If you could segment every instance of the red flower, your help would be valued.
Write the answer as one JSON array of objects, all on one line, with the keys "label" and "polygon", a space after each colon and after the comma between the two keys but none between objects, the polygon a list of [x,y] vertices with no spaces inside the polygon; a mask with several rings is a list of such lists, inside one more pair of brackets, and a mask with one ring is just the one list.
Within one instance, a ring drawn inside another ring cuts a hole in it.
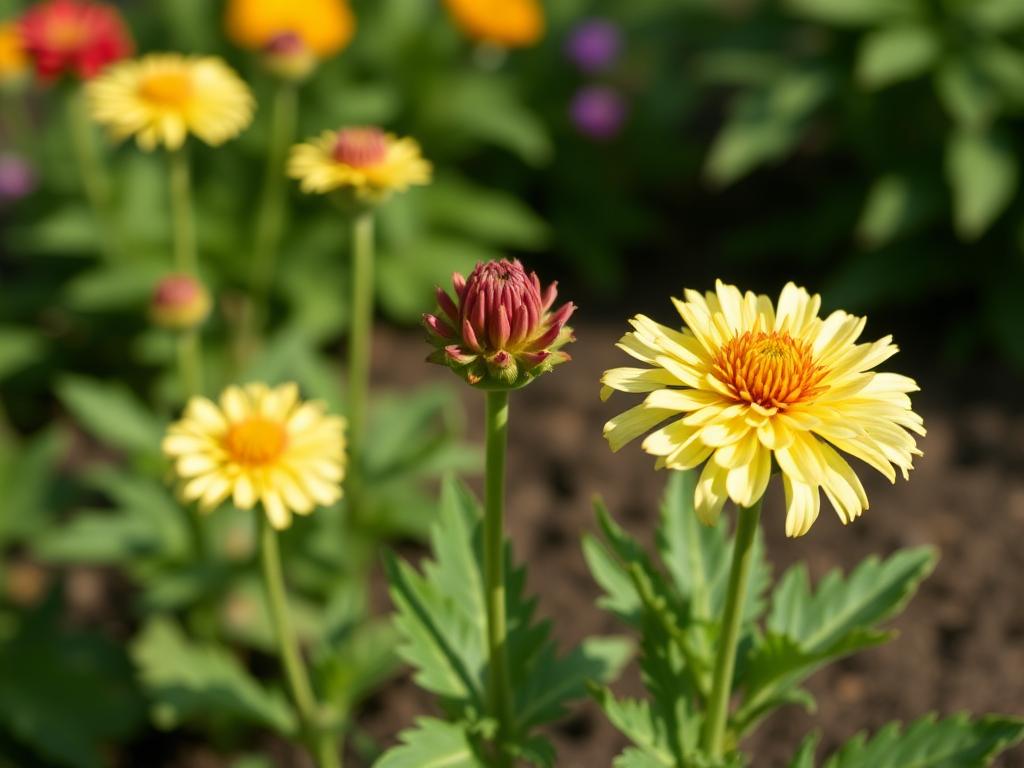
[{"label": "red flower", "polygon": [[436,315],[426,314],[423,321],[431,341],[438,349],[427,360],[449,367],[473,385],[491,389],[518,388],[570,357],[559,348],[575,338],[566,323],[576,307],[570,302],[551,312],[558,291],[554,282],[543,291],[536,273],[527,273],[519,261],[502,260],[478,264],[467,280],[457,273],[453,277],[455,301],[443,289],[437,288],[439,310]]},{"label": "red flower", "polygon": [[133,54],[133,42],[121,16],[115,8],[104,4],[74,0],[51,0],[35,5],[24,14],[19,24],[24,47],[34,63],[37,74],[42,80],[53,80],[66,73],[85,79],[92,78],[109,64]]}]

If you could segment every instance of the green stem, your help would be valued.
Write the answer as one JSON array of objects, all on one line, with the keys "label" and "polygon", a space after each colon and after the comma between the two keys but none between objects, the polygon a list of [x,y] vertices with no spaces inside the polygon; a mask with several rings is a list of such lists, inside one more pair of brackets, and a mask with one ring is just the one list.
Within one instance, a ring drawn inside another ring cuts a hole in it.
[{"label": "green stem", "polygon": [[[486,436],[485,503],[483,542],[485,600],[487,613],[487,625],[489,684],[488,690],[491,713],[499,725],[499,742],[507,738],[511,722],[511,704],[507,656],[506,604],[504,564],[504,499],[509,397],[507,391],[491,391],[486,394],[485,432]],[[499,752],[500,765],[505,765],[508,758]]]},{"label": "green stem", "polygon": [[261,537],[261,558],[264,583],[272,624],[274,628],[279,654],[295,706],[298,712],[306,743],[321,768],[341,768],[340,753],[334,740],[329,732],[321,728],[318,718],[319,707],[302,657],[287,602],[279,544],[276,531],[261,513],[260,517]]},{"label": "green stem", "polygon": [[180,274],[197,275],[198,260],[196,252],[196,238],[191,195],[191,181],[189,163],[187,150],[183,147],[169,153],[170,169],[171,204],[173,219],[174,247],[174,260],[176,269]]},{"label": "green stem", "polygon": [[188,398],[201,394],[203,389],[201,343],[198,329],[180,332],[177,339],[178,364],[183,391]]},{"label": "green stem", "polygon": [[367,418],[374,304],[374,223],[372,211],[367,209],[357,214],[353,226],[352,271],[351,276],[352,286],[348,357],[348,439],[352,470],[349,483],[350,501],[357,515],[361,514],[359,494],[361,490],[365,429]]},{"label": "green stem", "polygon": [[20,90],[16,92],[8,92],[3,94],[5,124],[11,139],[9,143],[26,157],[34,159],[31,121],[29,117],[24,94]]},{"label": "green stem", "polygon": [[720,758],[724,755],[725,736],[739,636],[742,620],[747,583],[753,560],[753,546],[760,516],[762,502],[759,498],[751,507],[738,509],[738,519],[726,599],[713,676],[704,736],[704,748],[711,758]]},{"label": "green stem", "polygon": [[87,199],[95,217],[102,249],[106,258],[116,258],[119,254],[116,217],[113,208],[112,186],[109,174],[96,141],[95,129],[90,118],[84,88],[80,86],[68,97],[67,114],[72,147],[81,183]]},{"label": "green stem", "polygon": [[294,83],[282,82],[277,86],[272,109],[270,142],[262,194],[255,222],[255,234],[250,285],[251,310],[245,314],[240,334],[240,348],[243,361],[252,355],[267,321],[267,306],[281,239],[285,227],[287,194],[285,166],[288,149],[294,141],[297,121],[298,93]]}]

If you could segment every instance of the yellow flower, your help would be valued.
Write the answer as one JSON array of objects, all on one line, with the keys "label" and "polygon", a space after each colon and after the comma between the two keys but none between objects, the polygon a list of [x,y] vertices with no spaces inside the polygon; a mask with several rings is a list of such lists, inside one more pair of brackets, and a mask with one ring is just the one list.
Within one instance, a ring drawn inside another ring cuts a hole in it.
[{"label": "yellow flower", "polygon": [[28,61],[22,43],[17,24],[13,22],[0,23],[0,83],[6,83],[18,80],[26,75],[28,70]]},{"label": "yellow flower", "polygon": [[445,0],[449,12],[461,29],[471,38],[505,47],[521,47],[530,45],[538,41],[544,32],[544,16],[538,0]]},{"label": "yellow flower", "polygon": [[261,384],[228,387],[221,395],[219,405],[204,397],[192,397],[181,420],[170,426],[163,442],[163,452],[174,461],[174,470],[182,482],[182,494],[187,501],[198,501],[200,509],[209,513],[230,496],[236,508],[251,509],[259,502],[272,525],[279,530],[289,526],[293,512],[307,515],[317,506],[329,506],[340,498],[345,465],[344,419],[327,415],[321,402],[300,402],[298,388],[293,382],[274,388]]},{"label": "yellow flower", "polygon": [[226,63],[215,57],[159,53],[115,64],[87,84],[93,120],[108,126],[115,138],[121,139],[134,135],[139,146],[148,152],[161,144],[171,151],[180,148],[190,133],[210,145],[218,145],[238,135],[251,121],[255,102],[248,87]]},{"label": "yellow flower", "polygon": [[352,192],[357,199],[364,201],[380,201],[395,191],[403,191],[412,185],[423,185],[429,183],[432,171],[430,163],[422,158],[418,143],[410,138],[398,138],[373,127],[352,127],[334,131],[326,131],[319,137],[293,147],[288,166],[288,175],[301,181],[301,189],[308,193],[325,193],[340,189]]},{"label": "yellow flower", "polygon": [[351,41],[355,28],[355,20],[349,4],[343,0],[229,0],[225,20],[228,37],[239,46],[261,51],[281,34],[295,34],[320,58],[326,58],[342,50]]},{"label": "yellow flower", "polygon": [[872,343],[855,344],[867,320],[839,311],[820,319],[820,297],[790,283],[785,286],[775,307],[769,297],[717,282],[715,292],[685,291],[686,301],[672,299],[687,328],[678,332],[639,314],[631,323],[634,329],[620,340],[619,348],[651,367],[610,369],[603,376],[602,400],[614,391],[649,393],[643,403],[610,420],[603,429],[613,451],[669,419],[670,423],[648,434],[641,447],[657,458],[658,468],[689,469],[705,463],[695,491],[695,508],[702,522],[714,523],[727,498],[742,506],[752,506],[765,492],[774,460],[782,475],[787,509],[786,534],[797,537],[807,532],[819,513],[819,488],[823,491],[845,525],[860,515],[869,502],[856,474],[837,449],[868,463],[894,483],[898,467],[906,480],[918,451],[912,432],[925,435],[922,418],[913,411],[908,394],[919,389],[910,377],[870,371],[898,351],[889,336]]}]

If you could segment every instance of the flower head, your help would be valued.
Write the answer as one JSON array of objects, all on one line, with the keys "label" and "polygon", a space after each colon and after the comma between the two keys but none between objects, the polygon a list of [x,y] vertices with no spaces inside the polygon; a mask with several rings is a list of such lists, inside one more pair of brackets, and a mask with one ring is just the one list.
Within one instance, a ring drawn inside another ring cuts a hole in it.
[{"label": "flower head", "polygon": [[326,131],[319,137],[293,147],[288,166],[288,176],[299,180],[303,192],[324,194],[337,190],[348,192],[361,202],[380,202],[396,191],[403,191],[413,185],[424,185],[430,182],[432,171],[431,164],[421,156],[419,144],[412,138],[398,138],[375,127],[348,127],[335,131]]},{"label": "flower head", "polygon": [[174,470],[182,482],[181,491],[187,501],[198,501],[201,510],[210,512],[230,497],[237,508],[251,509],[260,503],[274,528],[283,529],[290,525],[292,513],[309,514],[318,506],[330,506],[340,498],[345,465],[344,419],[326,415],[323,403],[300,401],[297,385],[290,383],[272,389],[262,384],[229,387],[220,395],[219,404],[202,397],[192,397],[181,420],[170,426],[163,442],[163,452],[174,461]]},{"label": "flower head", "polygon": [[619,133],[625,120],[627,110],[624,99],[618,91],[608,86],[594,85],[579,89],[570,106],[570,116],[578,131],[586,137],[599,141],[606,141],[615,138]]},{"label": "flower head", "polygon": [[224,61],[216,57],[163,54],[151,54],[115,65],[87,86],[93,119],[108,126],[115,138],[122,139],[134,135],[139,146],[148,152],[162,144],[171,151],[180,148],[190,133],[210,145],[218,145],[238,135],[251,121],[255,102],[248,87]]},{"label": "flower head", "polygon": [[0,25],[0,86],[23,81],[28,71],[28,58],[24,49],[20,32],[16,23],[3,21]]},{"label": "flower head", "polygon": [[327,58],[339,52],[350,42],[355,30],[355,19],[347,0],[229,0],[226,10],[225,21],[228,37],[239,46],[262,51],[276,38],[284,34],[295,34],[318,59]]},{"label": "flower head", "polygon": [[608,70],[619,56],[622,41],[619,27],[611,21],[603,18],[593,18],[581,22],[572,29],[565,43],[565,56],[585,73],[591,74]]},{"label": "flower head", "polygon": [[212,303],[210,296],[204,286],[194,276],[183,274],[173,274],[161,279],[154,290],[150,307],[151,318],[156,325],[171,330],[189,330],[201,325],[209,315]]},{"label": "flower head", "polygon": [[685,292],[686,301],[672,299],[686,326],[681,332],[639,315],[631,321],[634,331],[626,334],[617,346],[649,367],[611,369],[603,375],[602,399],[617,391],[648,394],[643,403],[611,419],[603,429],[613,451],[668,420],[644,439],[642,449],[658,457],[656,466],[687,470],[704,464],[695,492],[695,510],[704,523],[716,520],[727,498],[745,507],[762,498],[774,461],[782,475],[787,509],[786,534],[797,537],[807,532],[819,513],[821,489],[845,524],[854,520],[869,504],[859,479],[839,450],[864,461],[895,483],[897,467],[907,478],[914,455],[921,455],[912,434],[925,435],[922,418],[912,410],[908,394],[919,389],[911,378],[871,370],[897,352],[889,336],[872,343],[856,343],[867,320],[838,310],[820,319],[820,297],[787,283],[775,305],[766,297],[718,282],[714,293]]},{"label": "flower head", "polygon": [[263,64],[272,73],[285,80],[297,82],[307,79],[314,71],[317,64],[316,56],[299,35],[293,32],[286,32],[273,37],[263,48]]},{"label": "flower head", "polygon": [[551,312],[557,293],[555,282],[543,290],[536,273],[527,273],[519,261],[500,260],[478,264],[467,280],[457,273],[453,277],[454,299],[441,288],[437,289],[438,313],[424,315],[423,321],[431,342],[437,349],[427,360],[449,367],[472,385],[487,389],[517,389],[570,357],[559,348],[574,340],[571,328],[566,324],[576,307],[570,302]]},{"label": "flower head", "polygon": [[133,42],[119,13],[113,6],[80,0],[51,0],[34,5],[23,15],[20,25],[23,44],[34,64],[38,75],[45,80],[52,80],[64,74],[70,74],[85,79],[93,78],[108,65],[133,54]]},{"label": "flower head", "polygon": [[543,12],[538,0],[444,0],[449,12],[460,28],[471,38],[507,48],[524,47],[536,43],[543,35],[545,23]]}]

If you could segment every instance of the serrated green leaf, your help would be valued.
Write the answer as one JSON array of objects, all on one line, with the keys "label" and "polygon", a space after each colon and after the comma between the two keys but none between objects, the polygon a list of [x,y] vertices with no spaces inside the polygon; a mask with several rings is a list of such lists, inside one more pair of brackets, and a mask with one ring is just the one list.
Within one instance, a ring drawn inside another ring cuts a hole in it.
[{"label": "serrated green leaf", "polygon": [[650,753],[636,748],[630,747],[625,750],[622,754],[615,758],[613,764],[614,768],[662,768],[674,766],[674,762],[665,762],[658,759]]},{"label": "serrated green leaf", "polygon": [[45,530],[53,518],[53,507],[51,501],[59,459],[67,444],[65,435],[53,428],[31,439],[0,447],[0,498],[4,499],[0,507],[0,542],[4,543],[28,540]]},{"label": "serrated green leaf", "polygon": [[801,563],[789,569],[783,576],[771,597],[772,603],[767,621],[768,630],[794,639],[807,651],[820,651],[843,639],[851,632],[872,627],[896,614],[901,610],[922,580],[930,574],[937,562],[937,554],[932,548],[923,547],[898,551],[884,561],[869,556],[845,580],[838,570],[830,571],[812,594],[805,564]]},{"label": "serrated green leaf", "polygon": [[1001,98],[990,78],[980,68],[976,63],[963,59],[953,59],[941,67],[936,75],[935,84],[938,97],[945,110],[956,123],[964,128],[983,129],[989,126],[1002,109]]},{"label": "serrated green leaf", "polygon": [[[639,752],[651,765],[662,766],[675,766],[675,760],[665,722],[654,713],[649,702],[641,700],[627,699],[617,699],[607,687],[594,688],[593,695],[609,720],[617,729],[638,747],[634,752]],[[615,762],[616,767],[625,755]],[[632,760],[637,760],[640,756],[633,756]]]},{"label": "serrated green leaf", "polygon": [[975,240],[986,231],[1011,202],[1017,189],[1019,176],[1013,148],[1008,136],[1001,131],[955,130],[948,142],[946,156],[946,173],[953,191],[955,222],[958,233],[964,240]]},{"label": "serrated green leaf", "polygon": [[[661,509],[661,524],[656,535],[658,550],[680,593],[690,604],[692,616],[697,622],[707,622],[719,616],[724,608],[731,560],[731,541],[728,534],[728,518],[723,515],[716,526],[705,526],[699,522],[693,508],[696,473],[692,471],[672,471],[670,475]],[[758,527],[753,548],[753,563],[744,600],[744,622],[754,621],[764,611],[764,594],[770,583],[771,571],[765,558],[763,532]]]},{"label": "serrated green leaf", "polygon": [[39,537],[32,549],[42,560],[55,563],[81,563],[108,564],[129,563],[137,559],[149,558],[162,553],[162,542],[158,531],[154,530],[145,519],[118,511],[100,510],[79,512],[75,517]]},{"label": "serrated green leaf", "polygon": [[462,727],[432,718],[421,718],[416,721],[416,727],[402,732],[399,737],[402,744],[390,750],[374,764],[374,768],[488,768],[487,764]]},{"label": "serrated green leaf", "polygon": [[871,247],[880,247],[921,226],[935,216],[941,208],[943,198],[937,193],[936,186],[937,181],[920,174],[894,174],[879,177],[873,184],[869,192],[857,228],[858,237]]},{"label": "serrated green leaf", "polygon": [[964,4],[964,9],[973,22],[988,30],[999,33],[1004,33],[1012,31],[1024,25],[1024,6],[1017,0],[977,0]]},{"label": "serrated green leaf", "polygon": [[941,49],[941,39],[928,27],[909,24],[882,28],[866,36],[860,46],[857,64],[857,77],[862,84],[870,89],[878,89],[925,74],[938,59]]},{"label": "serrated green leaf", "polygon": [[163,433],[163,425],[126,386],[75,376],[66,376],[58,382],[56,389],[60,400],[82,426],[96,437],[114,447],[129,451],[152,454],[158,452]]},{"label": "serrated green leaf", "polygon": [[[395,625],[401,636],[398,653],[415,668],[416,683],[440,696],[456,718],[478,723],[483,712],[487,664],[486,615],[482,582],[481,517],[479,506],[467,490],[450,478],[443,483],[441,509],[431,534],[433,559],[422,564],[422,573],[390,556],[385,560],[395,609]],[[524,596],[525,572],[523,568],[506,568],[507,652],[510,678],[517,681],[513,704],[514,732],[512,736],[518,749],[535,752],[543,747],[530,733],[531,728],[559,717],[567,701],[582,695],[589,681],[604,682],[617,673],[628,654],[628,644],[616,639],[592,639],[565,657],[558,655],[550,636],[550,623],[533,620],[537,600]],[[512,559],[506,545],[505,560]]]},{"label": "serrated green leaf", "polygon": [[929,547],[898,552],[883,562],[874,557],[866,559],[845,580],[838,571],[832,571],[823,579],[815,592],[811,591],[805,563],[797,564],[785,573],[773,593],[771,607],[766,623],[766,634],[755,638],[740,659],[734,685],[746,691],[746,697],[733,718],[734,726],[741,734],[773,709],[788,703],[814,704],[797,686],[823,664],[888,640],[891,635],[875,628],[903,607],[919,584],[935,566],[936,554]]},{"label": "serrated green leaf", "polygon": [[158,618],[150,621],[133,642],[131,651],[143,685],[152,701],[152,712],[155,723],[162,728],[172,728],[184,722],[238,721],[268,726],[285,735],[293,734],[297,727],[296,716],[282,693],[266,689],[249,674],[235,658],[219,647],[194,643],[169,619]]},{"label": "serrated green leaf", "polygon": [[77,277],[68,284],[65,290],[65,299],[68,306],[75,310],[93,312],[145,307],[157,282],[170,271],[166,264],[153,260],[100,266]]},{"label": "serrated green leaf", "polygon": [[916,721],[903,730],[895,723],[888,725],[868,740],[861,733],[843,747],[824,764],[824,768],[983,768],[989,765],[994,757],[1007,748],[1024,740],[1024,720],[991,715],[972,721],[964,713],[938,721],[933,714]]}]

